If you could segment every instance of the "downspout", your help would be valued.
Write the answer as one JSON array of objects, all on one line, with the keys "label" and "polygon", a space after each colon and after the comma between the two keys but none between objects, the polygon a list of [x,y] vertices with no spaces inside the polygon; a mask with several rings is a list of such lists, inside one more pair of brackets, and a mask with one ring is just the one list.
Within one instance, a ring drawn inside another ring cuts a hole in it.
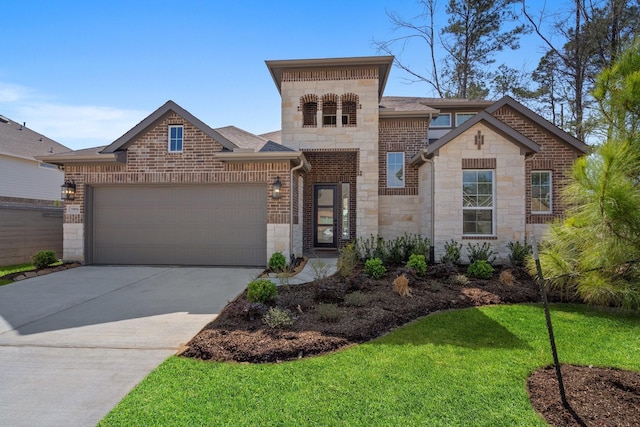
[{"label": "downspout", "polygon": [[290,247],[289,254],[290,262],[292,263],[295,261],[293,251],[293,216],[294,218],[293,211],[293,182],[294,172],[300,169],[304,166],[304,162],[305,161],[301,160],[299,165],[294,167],[290,171],[290,186],[291,188],[289,197],[290,199],[290,206],[289,210],[290,216]]},{"label": "downspout", "polygon": [[428,159],[424,156],[427,154],[427,150],[421,150],[420,157],[422,161],[429,164],[431,171],[431,192],[430,190],[431,198],[431,216],[430,229],[431,227],[430,236],[430,262],[431,264],[435,263],[435,249],[434,245],[435,227],[435,173],[434,164],[432,159]]}]

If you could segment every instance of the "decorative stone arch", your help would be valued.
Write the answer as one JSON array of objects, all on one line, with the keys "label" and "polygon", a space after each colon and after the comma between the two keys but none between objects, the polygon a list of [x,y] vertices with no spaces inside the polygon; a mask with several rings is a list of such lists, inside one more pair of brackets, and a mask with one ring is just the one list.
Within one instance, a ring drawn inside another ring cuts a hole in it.
[{"label": "decorative stone arch", "polygon": [[337,124],[337,116],[338,102],[339,98],[337,94],[330,93],[322,96],[322,123],[323,127],[335,127]]},{"label": "decorative stone arch", "polygon": [[342,116],[342,127],[353,127],[357,125],[357,121],[356,110],[360,108],[358,95],[353,93],[346,93],[341,96]]},{"label": "decorative stone arch", "polygon": [[314,94],[307,94],[300,97],[300,102],[299,111],[302,111],[303,115],[303,127],[316,127],[317,125],[318,98],[318,96]]}]

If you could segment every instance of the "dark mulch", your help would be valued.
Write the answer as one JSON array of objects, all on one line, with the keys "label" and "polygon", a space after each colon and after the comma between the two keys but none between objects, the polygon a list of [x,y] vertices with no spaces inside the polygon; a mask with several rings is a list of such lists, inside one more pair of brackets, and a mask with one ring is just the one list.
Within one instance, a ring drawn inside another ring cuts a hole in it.
[{"label": "dark mulch", "polygon": [[567,400],[573,412],[564,408],[561,401],[555,370],[552,366],[535,371],[528,380],[528,390],[532,404],[548,423],[554,426],[640,426],[640,373],[613,369],[579,366],[563,365],[561,369]]},{"label": "dark mulch", "polygon": [[[281,286],[275,306],[289,310],[295,317],[295,324],[287,329],[270,329],[261,320],[262,311],[246,302],[244,292],[228,305],[221,314],[190,341],[183,356],[207,360],[259,363],[290,360],[327,353],[376,338],[415,319],[438,311],[494,304],[540,302],[538,285],[522,270],[510,270],[517,281],[512,284],[500,283],[499,268],[490,280],[469,279],[468,283],[460,285],[455,276],[463,271],[442,264],[430,267],[427,277],[421,278],[408,274],[411,297],[402,297],[394,292],[392,282],[397,275],[406,271],[400,269],[389,273],[379,280],[368,279],[360,270],[349,280],[340,279],[337,275],[324,280],[302,285]],[[573,408],[588,426],[640,426],[640,389],[639,374],[607,369],[564,367],[565,381]],[[553,369],[542,369],[531,376],[529,387],[532,403],[552,426],[570,426],[579,425],[561,405]],[[332,303],[337,304],[339,315],[334,321],[324,321],[319,317],[319,303]],[[347,305],[344,296],[357,291],[362,293],[366,301],[362,306]],[[550,301],[560,301],[560,296],[553,293],[549,296]]]},{"label": "dark mulch", "polygon": [[[493,304],[531,302],[541,300],[537,284],[523,271],[515,271],[516,283],[509,285],[501,285],[498,272],[491,280],[470,279],[468,284],[462,285],[455,282],[456,268],[436,267],[430,269],[427,277],[421,278],[409,274],[411,297],[402,297],[394,292],[392,282],[401,270],[387,273],[380,281],[371,279],[362,274],[355,274],[351,280],[342,280],[338,275],[316,282],[301,285],[279,286],[276,306],[289,310],[296,318],[294,326],[283,330],[269,328],[262,322],[260,313],[245,312],[240,306],[246,305],[244,292],[226,307],[220,315],[189,342],[184,356],[209,360],[259,363],[284,361],[331,352],[346,346],[371,340],[411,321],[437,311]],[[339,315],[335,321],[323,321],[317,313],[319,303],[334,303],[338,305]],[[361,306],[349,306],[344,301],[345,295],[357,291],[362,293],[367,301]]]}]

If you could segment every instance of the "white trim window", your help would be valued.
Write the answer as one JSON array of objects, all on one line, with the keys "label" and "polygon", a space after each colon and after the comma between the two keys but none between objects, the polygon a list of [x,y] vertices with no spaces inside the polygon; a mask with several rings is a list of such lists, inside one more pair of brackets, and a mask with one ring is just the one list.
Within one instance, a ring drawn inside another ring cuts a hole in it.
[{"label": "white trim window", "polygon": [[460,126],[462,124],[466,121],[474,117],[477,114],[474,112],[466,112],[464,113],[456,113],[456,126]]},{"label": "white trim window", "polygon": [[552,171],[531,171],[531,212],[535,214],[552,214]]},{"label": "white trim window", "polygon": [[404,157],[404,152],[387,152],[387,166],[386,170],[387,174],[387,188],[405,188]]},{"label": "white trim window", "polygon": [[430,127],[433,128],[450,128],[451,126],[451,114],[449,113],[444,113],[446,114],[441,114],[431,120]]},{"label": "white trim window", "polygon": [[170,125],[168,128],[168,136],[169,134],[168,143],[168,151],[174,153],[183,152],[183,136],[184,130],[182,125]]},{"label": "white trim window", "polygon": [[489,236],[495,234],[495,214],[494,170],[463,170],[463,235],[484,235]]}]

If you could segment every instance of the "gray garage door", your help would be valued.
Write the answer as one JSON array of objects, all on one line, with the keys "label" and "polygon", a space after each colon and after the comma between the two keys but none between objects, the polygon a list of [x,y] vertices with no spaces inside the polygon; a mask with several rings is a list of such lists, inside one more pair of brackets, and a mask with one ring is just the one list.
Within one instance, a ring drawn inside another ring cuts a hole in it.
[{"label": "gray garage door", "polygon": [[259,266],[266,264],[266,206],[267,190],[265,185],[254,185],[227,184],[208,186],[177,186],[155,185],[94,187],[90,195],[92,210],[90,218],[92,230],[89,258],[96,264],[200,265]]}]

